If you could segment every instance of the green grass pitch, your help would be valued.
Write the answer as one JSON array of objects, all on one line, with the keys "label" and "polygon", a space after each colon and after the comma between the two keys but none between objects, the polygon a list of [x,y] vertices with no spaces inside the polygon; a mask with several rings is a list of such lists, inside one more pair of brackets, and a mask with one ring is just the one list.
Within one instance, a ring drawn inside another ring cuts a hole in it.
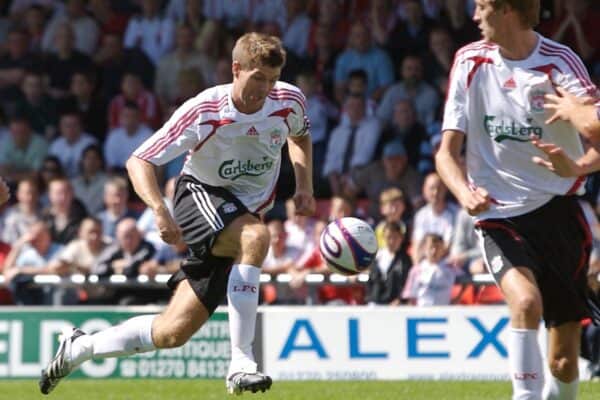
[{"label": "green grass pitch", "polygon": [[[63,382],[48,396],[40,395],[36,381],[28,380],[20,380],[4,381],[0,383],[0,399],[21,400],[39,399],[58,400],[203,400],[229,399],[264,400],[272,399],[297,400],[377,400],[381,399],[400,400],[404,399],[417,400],[510,400],[511,388],[509,382],[492,382],[470,381],[453,382],[435,381],[380,381],[336,382],[318,381],[291,382],[277,381],[269,392],[256,394],[246,393],[241,397],[227,395],[222,380],[67,380]],[[580,387],[578,400],[600,399],[600,382],[582,382]]]}]

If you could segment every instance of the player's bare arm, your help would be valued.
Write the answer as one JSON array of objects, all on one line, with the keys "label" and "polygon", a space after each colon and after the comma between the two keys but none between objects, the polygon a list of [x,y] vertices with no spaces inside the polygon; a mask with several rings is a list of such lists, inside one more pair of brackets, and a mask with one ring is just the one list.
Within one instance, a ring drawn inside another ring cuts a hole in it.
[{"label": "player's bare arm", "polygon": [[288,137],[288,146],[290,159],[292,163],[294,171],[296,183],[296,188],[294,196],[295,209],[298,214],[310,216],[314,215],[316,208],[316,204],[313,195],[312,168],[312,144],[310,134],[299,137]]},{"label": "player's bare arm", "polygon": [[180,240],[181,234],[180,230],[170,213],[163,199],[156,177],[155,166],[149,162],[135,156],[131,156],[128,160],[126,164],[130,179],[136,192],[148,207],[152,209],[155,214],[157,226],[159,230],[161,238],[167,243],[174,244]]},{"label": "player's bare arm", "polygon": [[580,98],[573,95],[561,87],[556,87],[558,94],[549,94],[544,97],[546,101],[544,107],[552,112],[552,114],[545,123],[550,124],[556,121],[561,120],[570,122],[581,134],[595,144],[600,143],[600,121],[598,113],[598,107],[593,104],[594,100],[589,97]]},{"label": "player's bare arm", "polygon": [[459,162],[460,154],[465,134],[459,131],[447,130],[442,133],[442,140],[440,148],[435,157],[437,171],[444,182],[460,203],[467,211],[471,215],[476,215],[487,210],[490,205],[490,198],[488,192],[483,188],[478,188],[471,190]]},{"label": "player's bare arm", "polygon": [[10,196],[10,192],[8,187],[5,181],[0,177],[0,206],[7,202],[9,200]]},{"label": "player's bare arm", "polygon": [[587,175],[600,169],[600,153],[595,147],[591,147],[582,157],[576,160],[572,159],[565,153],[563,148],[553,143],[547,143],[535,138],[531,143],[543,153],[547,157],[537,156],[533,157],[532,161],[536,164],[544,167],[562,177],[574,177]]}]

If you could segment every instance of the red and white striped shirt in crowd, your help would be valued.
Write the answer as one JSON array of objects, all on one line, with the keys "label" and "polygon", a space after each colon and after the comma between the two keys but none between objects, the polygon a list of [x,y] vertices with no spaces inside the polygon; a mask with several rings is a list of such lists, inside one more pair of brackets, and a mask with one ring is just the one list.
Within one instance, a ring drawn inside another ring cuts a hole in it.
[{"label": "red and white striped shirt in crowd", "polygon": [[[151,91],[143,90],[134,101],[137,105],[139,109],[141,121],[152,128],[156,129],[160,126],[161,116],[160,104],[156,96]],[[121,114],[127,101],[127,99],[121,94],[114,97],[109,104],[109,125],[111,129],[113,129],[121,126]]]},{"label": "red and white striped shirt in crowd", "polygon": [[135,156],[157,165],[162,165],[184,153],[189,153],[181,173],[191,175],[203,183],[227,189],[238,198],[251,212],[265,212],[272,204],[281,161],[281,149],[288,136],[302,136],[308,134],[309,122],[305,112],[305,97],[297,87],[283,82],[277,82],[260,110],[253,114],[243,114],[236,109],[231,98],[232,84],[221,85],[210,88],[184,103],[160,129],[134,152]]}]

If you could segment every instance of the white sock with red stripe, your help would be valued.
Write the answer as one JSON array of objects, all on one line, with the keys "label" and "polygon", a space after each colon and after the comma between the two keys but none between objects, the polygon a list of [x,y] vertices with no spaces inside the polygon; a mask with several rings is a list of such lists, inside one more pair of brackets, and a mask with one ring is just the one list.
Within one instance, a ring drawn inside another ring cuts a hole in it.
[{"label": "white sock with red stripe", "polygon": [[557,378],[551,375],[548,379],[544,388],[544,393],[543,400],[575,400],[577,396],[579,380],[575,378],[572,382],[566,383],[561,381]]},{"label": "white sock with red stripe", "polygon": [[537,336],[538,330],[510,328],[508,332],[508,346],[509,370],[513,386],[513,400],[541,400],[544,383],[544,371],[542,358]]},{"label": "white sock with red stripe", "polygon": [[256,318],[259,294],[260,268],[246,264],[233,264],[228,283],[228,300],[229,322],[231,342],[231,363],[229,369],[228,376],[236,372],[256,372],[257,368],[255,361],[252,347],[255,335]]}]

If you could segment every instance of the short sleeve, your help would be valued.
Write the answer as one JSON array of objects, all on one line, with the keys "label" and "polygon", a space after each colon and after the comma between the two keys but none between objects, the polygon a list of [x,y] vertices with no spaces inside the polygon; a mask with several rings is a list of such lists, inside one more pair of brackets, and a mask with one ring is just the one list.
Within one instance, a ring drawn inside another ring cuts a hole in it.
[{"label": "short sleeve", "polygon": [[309,134],[310,126],[310,122],[308,117],[306,113],[306,100],[304,96],[301,92],[298,92],[298,95],[295,95],[293,100],[291,100],[291,105],[293,112],[289,114],[288,118],[288,122],[290,129],[290,136],[297,137],[305,136]]},{"label": "short sleeve", "polygon": [[466,80],[466,61],[457,55],[455,59],[450,73],[448,85],[448,92],[444,112],[442,131],[447,130],[456,130],[466,133],[468,120],[466,110],[466,87],[467,89]]},{"label": "short sleeve", "polygon": [[166,123],[137,149],[132,153],[137,157],[143,159],[156,165],[162,165],[176,158],[180,155],[194,148],[196,144],[203,140],[202,131],[211,132],[205,129],[199,129],[198,119],[202,102],[197,97],[189,100],[177,109]]},{"label": "short sleeve", "polygon": [[577,97],[591,97],[595,99],[600,99],[600,92],[590,78],[587,68],[577,54],[567,47],[565,45],[564,50],[566,55],[562,58],[566,60],[564,68],[562,72],[558,72],[557,83],[569,92]]}]

